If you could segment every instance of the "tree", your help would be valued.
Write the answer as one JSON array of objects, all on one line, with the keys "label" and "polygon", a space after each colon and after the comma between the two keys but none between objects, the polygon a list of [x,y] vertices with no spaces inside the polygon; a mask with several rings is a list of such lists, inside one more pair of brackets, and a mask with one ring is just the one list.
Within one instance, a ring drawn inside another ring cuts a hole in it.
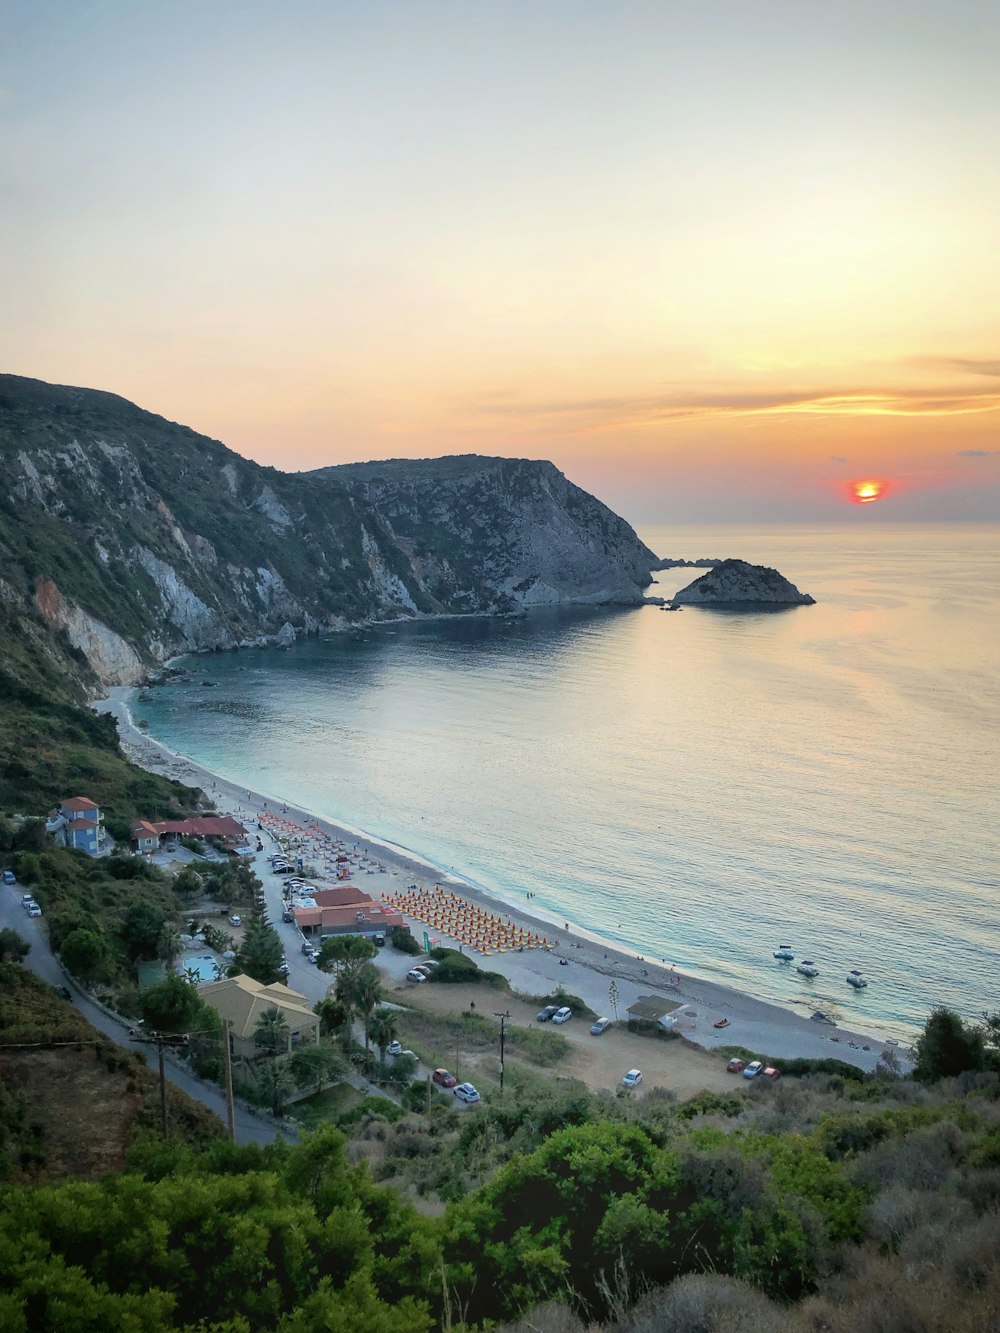
[{"label": "tree", "polygon": [[202,877],[190,866],[185,866],[176,876],[174,880],[174,890],[183,897],[191,898],[201,894],[204,888]]},{"label": "tree", "polygon": [[346,1041],[349,1045],[351,1027],[356,1014],[366,1019],[382,998],[381,981],[378,971],[371,963],[355,962],[342,966],[335,984],[335,995],[344,1007],[347,1017],[345,1025]]},{"label": "tree", "polygon": [[95,931],[83,928],[77,928],[69,933],[63,940],[60,949],[60,955],[64,965],[70,973],[85,982],[103,979],[106,975],[108,963],[108,950],[102,937]]},{"label": "tree", "polygon": [[255,1043],[272,1057],[288,1050],[290,1039],[290,1029],[284,1014],[275,1005],[263,1011],[255,1027]]},{"label": "tree", "polygon": [[324,1084],[343,1071],[343,1059],[327,1044],[311,1043],[300,1048],[291,1056],[291,1070],[298,1085],[303,1087],[314,1086],[316,1094],[322,1092]]},{"label": "tree", "polygon": [[280,977],[279,969],[283,958],[283,948],[277,932],[268,924],[252,921],[246,927],[242,943],[237,953],[236,962],[241,971],[263,984],[270,984]]},{"label": "tree", "polygon": [[140,993],[140,1007],[145,1021],[152,1030],[168,1033],[185,1033],[206,1025],[201,1021],[206,1007],[199,998],[194,987],[181,977],[172,974]]},{"label": "tree", "polygon": [[947,1077],[954,1077],[964,1072],[982,1069],[987,1065],[983,1030],[974,1026],[966,1026],[959,1015],[941,1005],[933,1010],[916,1045],[916,1058],[912,1075],[921,1082],[934,1082]]},{"label": "tree", "polygon": [[314,1011],[321,1019],[321,1034],[326,1035],[341,1033],[348,1020],[348,1013],[343,1004],[332,995],[328,995],[314,1006]]},{"label": "tree", "polygon": [[28,955],[31,946],[13,929],[6,927],[0,930],[0,963],[14,963],[22,961]]},{"label": "tree", "polygon": [[341,968],[347,964],[368,962],[376,956],[378,951],[376,946],[364,936],[356,935],[327,936],[322,942],[317,962],[319,969],[328,973],[333,972],[339,975]]},{"label": "tree", "polygon": [[379,1049],[381,1063],[385,1062],[386,1049],[397,1036],[397,1017],[393,1011],[378,1007],[369,1017],[366,1027],[366,1035]]},{"label": "tree", "polygon": [[120,929],[121,938],[130,961],[150,960],[157,957],[166,918],[162,910],[147,903],[137,902],[128,909]]},{"label": "tree", "polygon": [[255,1070],[255,1078],[258,1089],[268,1102],[274,1115],[279,1118],[283,1113],[288,1096],[294,1089],[295,1083],[289,1062],[285,1060],[270,1060],[258,1066]]}]

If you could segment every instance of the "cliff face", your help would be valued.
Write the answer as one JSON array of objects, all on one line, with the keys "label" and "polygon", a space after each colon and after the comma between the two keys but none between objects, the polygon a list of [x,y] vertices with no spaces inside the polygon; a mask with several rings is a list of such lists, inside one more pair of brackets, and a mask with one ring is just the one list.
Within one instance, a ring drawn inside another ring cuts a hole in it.
[{"label": "cliff face", "polygon": [[551,463],[467,455],[433,460],[394,460],[329,468],[312,475],[340,482],[375,507],[387,522],[424,588],[436,601],[476,608],[500,597],[515,606],[566,603],[639,602],[657,557],[639,541],[631,527],[599,501],[567,480]]},{"label": "cliff face", "polygon": [[503,612],[540,602],[639,602],[655,558],[623,520],[571,483],[550,464],[517,460],[466,458],[359,465],[294,475],[258,466],[211,440],[106,393],[0,375],[0,544],[5,612],[32,618],[59,633],[105,684],[133,681],[151,664],[184,651],[281,640],[366,619],[418,614]]},{"label": "cliff face", "polygon": [[811,595],[801,593],[791,582],[774,569],[734,559],[724,561],[677,593],[672,600],[675,604],[729,607],[747,606],[768,607],[815,604]]}]

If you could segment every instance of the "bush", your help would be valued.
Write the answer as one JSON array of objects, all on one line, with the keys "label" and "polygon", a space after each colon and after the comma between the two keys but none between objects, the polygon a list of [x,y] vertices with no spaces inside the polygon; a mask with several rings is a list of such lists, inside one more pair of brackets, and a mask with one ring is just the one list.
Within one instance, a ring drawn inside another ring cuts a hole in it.
[{"label": "bush", "polygon": [[406,926],[392,926],[389,932],[389,944],[400,952],[412,955],[419,955],[422,951],[420,945]]},{"label": "bush", "polygon": [[436,948],[431,951],[431,957],[440,965],[430,970],[429,981],[447,984],[482,984],[494,986],[506,986],[506,979],[502,974],[482,970],[473,958],[456,950],[444,948]]}]

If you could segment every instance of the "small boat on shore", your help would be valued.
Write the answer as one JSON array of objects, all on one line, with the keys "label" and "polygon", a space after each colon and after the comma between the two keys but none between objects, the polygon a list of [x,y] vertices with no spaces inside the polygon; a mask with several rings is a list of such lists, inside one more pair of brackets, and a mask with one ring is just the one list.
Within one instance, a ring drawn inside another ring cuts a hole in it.
[{"label": "small boat on shore", "polygon": [[812,960],[804,960],[796,967],[796,972],[809,979],[815,978],[819,974],[819,970]]},{"label": "small boat on shore", "polygon": [[785,944],[781,944],[777,950],[773,952],[773,957],[778,960],[785,961],[790,961],[794,959],[795,955],[790,945]]},{"label": "small boat on shore", "polygon": [[858,969],[853,969],[846,977],[847,983],[856,989],[861,989],[867,987],[869,983]]}]

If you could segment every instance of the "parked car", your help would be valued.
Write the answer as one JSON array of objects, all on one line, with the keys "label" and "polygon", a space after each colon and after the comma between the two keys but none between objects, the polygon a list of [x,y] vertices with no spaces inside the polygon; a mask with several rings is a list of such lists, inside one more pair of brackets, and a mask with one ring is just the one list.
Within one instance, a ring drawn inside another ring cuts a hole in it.
[{"label": "parked car", "polygon": [[773,1082],[780,1078],[780,1070],[776,1067],[768,1066],[763,1069],[761,1077]]},{"label": "parked car", "polygon": [[559,1012],[559,1006],[553,1005],[549,1005],[542,1009],[536,1016],[538,1022],[546,1022],[553,1018],[555,1014]]},{"label": "parked car", "polygon": [[759,1076],[762,1072],[764,1067],[762,1061],[754,1061],[746,1065],[743,1071],[743,1077],[746,1079],[753,1079]]},{"label": "parked car", "polygon": [[569,1020],[572,1016],[572,1011],[570,1007],[563,1006],[556,1011],[552,1016],[552,1022],[555,1024],[562,1024]]},{"label": "parked car", "polygon": [[308,939],[302,942],[301,951],[307,957],[312,958],[316,956],[317,952],[313,944]]},{"label": "parked car", "polygon": [[36,902],[32,902],[27,909],[27,913],[29,917],[40,917],[42,914],[42,909]]},{"label": "parked car", "polygon": [[281,977],[287,977],[290,972],[290,966],[287,959],[283,959],[276,969]]},{"label": "parked car", "polygon": [[392,1040],[387,1047],[387,1054],[394,1056],[401,1054],[403,1049],[400,1042],[397,1040]]},{"label": "parked car", "polygon": [[622,1079],[622,1084],[627,1088],[635,1088],[642,1080],[643,1076],[641,1070],[635,1069],[631,1069]]},{"label": "parked car", "polygon": [[481,1096],[477,1089],[470,1083],[462,1083],[455,1086],[454,1091],[455,1096],[461,1100],[467,1103],[477,1102],[481,1100]]},{"label": "parked car", "polygon": [[285,923],[294,923],[294,915],[291,909],[287,908],[282,911],[282,921]]},{"label": "parked car", "polygon": [[727,1072],[736,1073],[742,1073],[746,1066],[746,1062],[738,1057],[732,1057],[729,1061],[726,1067]]},{"label": "parked car", "polygon": [[427,982],[427,976],[425,973],[414,968],[409,970],[406,974],[406,979],[412,982]]},{"label": "parked car", "polygon": [[3,871],[3,883],[6,885],[12,885],[16,884],[16,879],[14,874],[11,870],[7,869]]},{"label": "parked car", "polygon": [[241,917],[237,914],[231,914],[228,919],[228,923],[232,926],[237,927],[242,924]]},{"label": "parked car", "polygon": [[27,909],[28,905],[34,901],[33,894],[30,893],[26,893],[21,895],[20,901],[23,908]]},{"label": "parked car", "polygon": [[385,935],[382,933],[377,933],[372,937],[374,944],[378,947],[384,947],[385,943]]},{"label": "parked car", "polygon": [[613,1020],[607,1017],[599,1017],[590,1029],[592,1035],[602,1035],[609,1027],[613,1025]]},{"label": "parked car", "polygon": [[444,1088],[454,1088],[457,1083],[457,1078],[446,1069],[442,1068],[438,1068],[433,1071],[432,1078],[435,1083]]},{"label": "parked car", "polygon": [[430,976],[433,969],[425,963],[418,963],[420,964],[415,964],[413,970],[421,973],[426,979]]}]

